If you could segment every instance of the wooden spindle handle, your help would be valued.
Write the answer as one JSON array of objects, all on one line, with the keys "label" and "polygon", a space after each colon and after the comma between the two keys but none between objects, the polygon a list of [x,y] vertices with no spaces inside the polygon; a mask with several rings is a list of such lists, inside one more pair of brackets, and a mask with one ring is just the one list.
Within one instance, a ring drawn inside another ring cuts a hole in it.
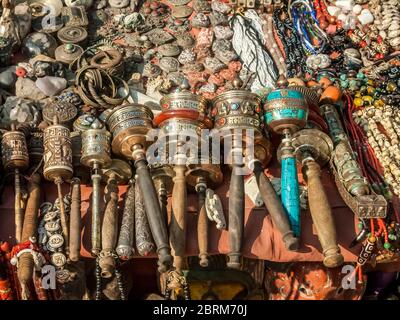
[{"label": "wooden spindle handle", "polygon": [[344,259],[340,252],[340,249],[337,242],[335,226],[331,209],[328,198],[321,180],[321,170],[319,164],[314,161],[307,161],[303,168],[308,186],[308,198],[311,215],[318,234],[318,237],[322,247],[324,258],[323,262],[326,267],[333,268],[342,265],[344,261]]},{"label": "wooden spindle handle", "polygon": [[110,278],[113,276],[115,269],[115,261],[114,252],[117,241],[118,223],[118,185],[115,177],[110,177],[106,187],[109,199],[107,201],[104,213],[102,231],[101,235],[102,237],[102,250],[100,254],[99,264],[101,269],[101,276],[104,278]]},{"label": "wooden spindle handle", "polygon": [[198,196],[198,213],[199,211],[197,229],[198,235],[199,257],[200,261],[199,263],[202,267],[206,267],[209,265],[208,256],[208,248],[209,226],[209,222],[205,206],[206,193],[206,189],[205,185],[198,185],[196,188]]},{"label": "wooden spindle handle", "polygon": [[292,230],[291,230],[289,221],[282,204],[272,185],[271,181],[265,176],[264,171],[262,165],[259,161],[254,161],[254,172],[261,196],[274,224],[282,235],[282,240],[284,241],[286,249],[293,251],[298,250],[299,246],[299,239],[295,237]]},{"label": "wooden spindle handle", "polygon": [[[40,174],[34,173],[31,178],[28,185],[29,198],[28,198],[24,221],[22,232],[21,242],[25,242],[36,236],[38,214],[39,212],[40,200],[41,192],[40,187],[41,179]],[[31,253],[24,253],[19,257],[18,278],[23,288],[28,288],[29,283],[33,282],[34,263],[33,258]],[[27,299],[29,294],[28,292],[24,292],[26,293],[24,298]]]},{"label": "wooden spindle handle", "polygon": [[242,168],[236,165],[233,165],[230,183],[229,196],[229,226],[228,224],[229,236],[230,252],[228,255],[229,259],[227,266],[234,269],[240,269],[241,265],[240,259],[241,255],[242,243],[244,227],[244,211],[245,207],[244,198],[245,195],[244,190],[244,177],[240,171]]},{"label": "wooden spindle handle", "polygon": [[136,184],[132,179],[129,186],[125,196],[125,201],[122,220],[117,247],[116,250],[118,255],[121,259],[126,260],[130,259],[135,254],[134,245],[134,233],[135,211],[135,192]]},{"label": "wooden spindle handle", "polygon": [[81,189],[80,191],[81,184],[79,178],[74,178],[71,183],[71,200],[70,223],[70,246],[69,257],[70,261],[76,262],[79,261],[81,244]]},{"label": "wooden spindle handle", "polygon": [[186,169],[186,165],[178,165],[174,166],[175,176],[173,179],[174,184],[172,192],[172,213],[170,225],[170,239],[172,254],[174,257],[174,266],[177,272],[181,272],[184,264],[184,259],[186,252],[186,219],[187,201],[186,180],[185,175]]}]

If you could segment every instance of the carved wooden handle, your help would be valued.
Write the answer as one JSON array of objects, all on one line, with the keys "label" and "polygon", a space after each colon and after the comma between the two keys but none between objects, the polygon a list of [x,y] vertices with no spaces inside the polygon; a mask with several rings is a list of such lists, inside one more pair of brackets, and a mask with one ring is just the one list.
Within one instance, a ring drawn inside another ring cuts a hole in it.
[{"label": "carved wooden handle", "polygon": [[134,242],[134,231],[135,209],[135,183],[132,181],[129,186],[125,196],[125,201],[122,220],[118,242],[116,251],[120,258],[125,260],[129,259],[133,256],[135,251],[133,246]]},{"label": "carved wooden handle", "polygon": [[295,237],[292,230],[291,230],[289,221],[281,202],[272,185],[271,181],[265,176],[263,168],[260,162],[256,161],[254,164],[254,172],[255,176],[260,192],[261,196],[266,207],[271,216],[272,221],[277,228],[281,234],[284,242],[287,249],[293,251],[298,250],[299,246],[299,239]]},{"label": "carved wooden handle", "polygon": [[[41,178],[39,174],[35,172],[32,176],[29,182],[28,188],[29,196],[26,209],[22,233],[21,241],[25,242],[36,235],[37,225],[37,221],[39,209],[41,192],[40,187]],[[33,280],[34,263],[31,253],[24,253],[19,257],[18,278],[22,286],[26,288]]]},{"label": "carved wooden handle", "polygon": [[240,261],[242,244],[244,225],[244,211],[245,207],[244,198],[244,176],[240,173],[241,167],[234,165],[232,169],[232,173],[230,182],[229,197],[229,223],[228,227],[229,233],[230,253],[228,254],[229,258],[227,265],[229,268],[240,269],[241,265]]},{"label": "carved wooden handle", "polygon": [[144,206],[142,193],[138,185],[136,185],[135,192],[135,224],[136,246],[138,253],[142,256],[147,256],[154,251],[155,247],[152,236],[146,213],[145,207]]},{"label": "carved wooden handle", "polygon": [[70,244],[69,259],[74,262],[79,261],[81,242],[81,193],[80,186],[81,186],[79,178],[74,178],[71,183],[72,184],[71,197],[70,225]]},{"label": "carved wooden handle", "polygon": [[186,169],[186,165],[175,165],[174,170],[176,175],[173,179],[174,185],[172,192],[172,213],[170,225],[170,240],[172,252],[174,259],[174,266],[178,272],[182,270],[186,251],[186,217],[187,201],[186,180],[185,175]]},{"label": "carved wooden handle", "polygon": [[324,256],[324,265],[331,268],[339,266],[343,264],[344,260],[337,243],[335,226],[330,205],[324,188],[321,181],[321,170],[319,164],[313,161],[308,161],[304,167],[305,174],[308,185],[308,198],[311,215],[318,234],[318,237],[322,247]]},{"label": "carved wooden handle", "polygon": [[206,190],[205,186],[202,185],[197,188],[199,213],[198,218],[198,223],[197,227],[198,235],[198,240],[200,265],[203,267],[207,267],[209,265],[208,256],[208,248],[209,226],[209,222],[205,206]]},{"label": "carved wooden handle", "polygon": [[162,215],[157,195],[147,164],[146,160],[140,159],[135,161],[136,173],[138,177],[138,183],[141,190],[148,220],[153,238],[156,244],[159,259],[158,262],[159,267],[158,269],[161,274],[170,270],[172,263],[172,259],[171,252],[168,240],[168,234],[165,219]]},{"label": "carved wooden handle", "polygon": [[117,240],[118,224],[118,187],[116,179],[114,177],[110,177],[107,184],[107,189],[109,200],[107,201],[104,213],[102,231],[101,235],[102,237],[102,250],[100,254],[99,264],[101,269],[101,276],[104,278],[110,278],[113,276],[115,269],[115,263],[114,252]]}]

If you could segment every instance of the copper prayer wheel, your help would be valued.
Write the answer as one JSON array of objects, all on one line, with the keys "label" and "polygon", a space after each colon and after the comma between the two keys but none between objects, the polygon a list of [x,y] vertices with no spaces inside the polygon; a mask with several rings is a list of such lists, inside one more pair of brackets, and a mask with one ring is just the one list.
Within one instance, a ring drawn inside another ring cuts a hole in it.
[{"label": "copper prayer wheel", "polygon": [[61,184],[65,181],[69,180],[73,177],[72,154],[70,133],[69,129],[62,125],[58,124],[58,119],[55,115],[53,125],[51,125],[44,130],[44,163],[43,174],[46,180],[53,181],[57,186],[58,192],[58,196],[60,200],[60,204],[61,222],[66,250],[68,254],[68,245],[69,241],[68,236],[68,228],[67,217],[65,211],[65,207],[61,188]]},{"label": "copper prayer wheel", "polygon": [[308,185],[308,196],[309,206],[314,225],[315,225],[322,248],[324,257],[323,263],[327,267],[332,268],[337,267],[343,264],[344,260],[337,242],[335,225],[332,212],[326,192],[321,180],[321,168],[329,162],[333,149],[333,143],[328,135],[319,130],[313,129],[304,129],[293,134],[293,145],[297,159],[303,166],[303,173]]},{"label": "copper prayer wheel", "polygon": [[112,151],[116,154],[124,157],[130,160],[134,160],[136,171],[138,177],[137,181],[143,194],[144,202],[148,219],[154,240],[156,244],[159,258],[159,272],[165,272],[170,269],[172,262],[172,258],[168,241],[168,236],[166,222],[162,215],[158,200],[157,194],[150,174],[146,158],[146,148],[152,143],[146,139],[148,131],[153,128],[152,124],[153,116],[152,112],[148,107],[138,104],[124,105],[116,108],[107,116],[107,124],[113,136],[112,145]]},{"label": "copper prayer wheel", "polygon": [[[217,96],[213,101],[213,106],[211,114],[214,118],[214,128],[220,130],[221,136],[226,146],[226,139],[231,139],[230,150],[224,150],[230,152],[232,157],[232,170],[229,193],[229,231],[230,253],[228,254],[229,260],[227,264],[229,268],[239,269],[241,266],[241,251],[244,226],[245,192],[244,194],[244,147],[248,148],[257,144],[257,140],[262,139],[261,122],[261,101],[258,95],[245,90],[241,90],[242,82],[238,78],[234,82],[235,89],[223,93]],[[254,140],[248,140],[253,136]]]},{"label": "copper prayer wheel", "polygon": [[107,167],[111,164],[110,147],[111,134],[106,129],[89,129],[81,133],[82,141],[82,152],[80,161],[84,165],[91,168],[93,171],[91,177],[93,189],[92,196],[92,237],[91,235],[92,247],[91,251],[93,255],[98,255],[101,250],[101,227],[100,198],[100,190],[101,176],[99,172],[100,169]]},{"label": "copper prayer wheel", "polygon": [[15,186],[14,184],[15,192],[15,229],[16,241],[19,243],[21,239],[23,223],[23,203],[21,191],[20,171],[27,169],[29,165],[29,160],[27,144],[24,132],[15,131],[15,126],[12,126],[12,131],[4,133],[2,139],[2,158],[3,166],[6,171],[14,171]]}]

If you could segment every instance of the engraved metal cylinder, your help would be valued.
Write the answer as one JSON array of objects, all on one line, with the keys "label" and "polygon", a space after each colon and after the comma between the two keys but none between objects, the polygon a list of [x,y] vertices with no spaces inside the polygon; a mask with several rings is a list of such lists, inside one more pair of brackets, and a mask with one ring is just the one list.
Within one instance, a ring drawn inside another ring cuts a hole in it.
[{"label": "engraved metal cylinder", "polygon": [[11,171],[16,169],[25,170],[29,165],[29,161],[28,150],[26,141],[24,133],[17,131],[11,131],[3,134],[2,141],[2,160],[5,171]]},{"label": "engraved metal cylinder", "polygon": [[105,167],[110,165],[111,161],[110,152],[110,146],[111,134],[107,131],[103,129],[89,129],[81,133],[82,139],[82,150],[81,163],[89,167],[93,168],[95,163],[96,164],[101,167]]},{"label": "engraved metal cylinder", "polygon": [[43,173],[46,180],[54,181],[58,178],[65,180],[71,179],[73,175],[72,156],[70,130],[62,125],[55,124],[50,126],[44,130],[44,166]]}]

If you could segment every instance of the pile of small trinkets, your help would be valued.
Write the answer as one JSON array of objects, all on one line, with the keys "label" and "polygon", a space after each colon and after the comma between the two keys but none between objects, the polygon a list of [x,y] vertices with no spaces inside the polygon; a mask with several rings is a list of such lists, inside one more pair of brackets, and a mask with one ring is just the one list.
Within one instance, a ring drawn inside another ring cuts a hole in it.
[{"label": "pile of small trinkets", "polygon": [[[199,267],[213,269],[209,235],[211,228],[227,229],[230,249],[226,256],[226,270],[242,270],[246,196],[258,207],[265,207],[281,237],[282,249],[300,253],[305,230],[301,225],[302,210],[309,210],[320,244],[322,266],[331,272],[345,263],[353,263],[358,285],[365,285],[365,274],[379,263],[400,261],[400,115],[397,111],[400,100],[400,2],[396,0],[165,0],[161,1],[115,0],[2,0],[0,8],[0,116],[2,171],[2,185],[11,184],[14,191],[15,236],[10,242],[0,242],[0,300],[23,299],[127,299],[132,286],[122,268],[134,256],[157,256],[163,299],[188,299],[197,295],[186,272],[186,244],[193,231],[187,228],[188,192],[196,194],[198,214],[197,229]],[[338,242],[334,210],[330,206],[321,176],[321,170],[328,170],[344,202],[358,219],[357,234],[347,248],[359,247],[357,259],[346,261]],[[92,265],[82,262],[81,184],[91,186],[89,216]],[[192,150],[204,142],[221,150],[228,140],[231,144],[230,161]],[[57,288],[44,288],[42,279],[44,267],[54,266]],[[282,175],[270,180],[265,172],[276,154]],[[224,208],[216,190],[222,184],[229,184],[229,206]],[[43,201],[48,183],[53,183],[58,195],[55,201]],[[120,187],[127,189],[119,220]],[[95,279],[95,288],[86,287],[85,277],[89,274]],[[214,130],[220,133],[218,141],[201,132]],[[251,142],[242,135],[244,131],[253,133]],[[65,195],[66,184],[71,184],[71,191]],[[148,138],[158,136],[157,143]]]}]

